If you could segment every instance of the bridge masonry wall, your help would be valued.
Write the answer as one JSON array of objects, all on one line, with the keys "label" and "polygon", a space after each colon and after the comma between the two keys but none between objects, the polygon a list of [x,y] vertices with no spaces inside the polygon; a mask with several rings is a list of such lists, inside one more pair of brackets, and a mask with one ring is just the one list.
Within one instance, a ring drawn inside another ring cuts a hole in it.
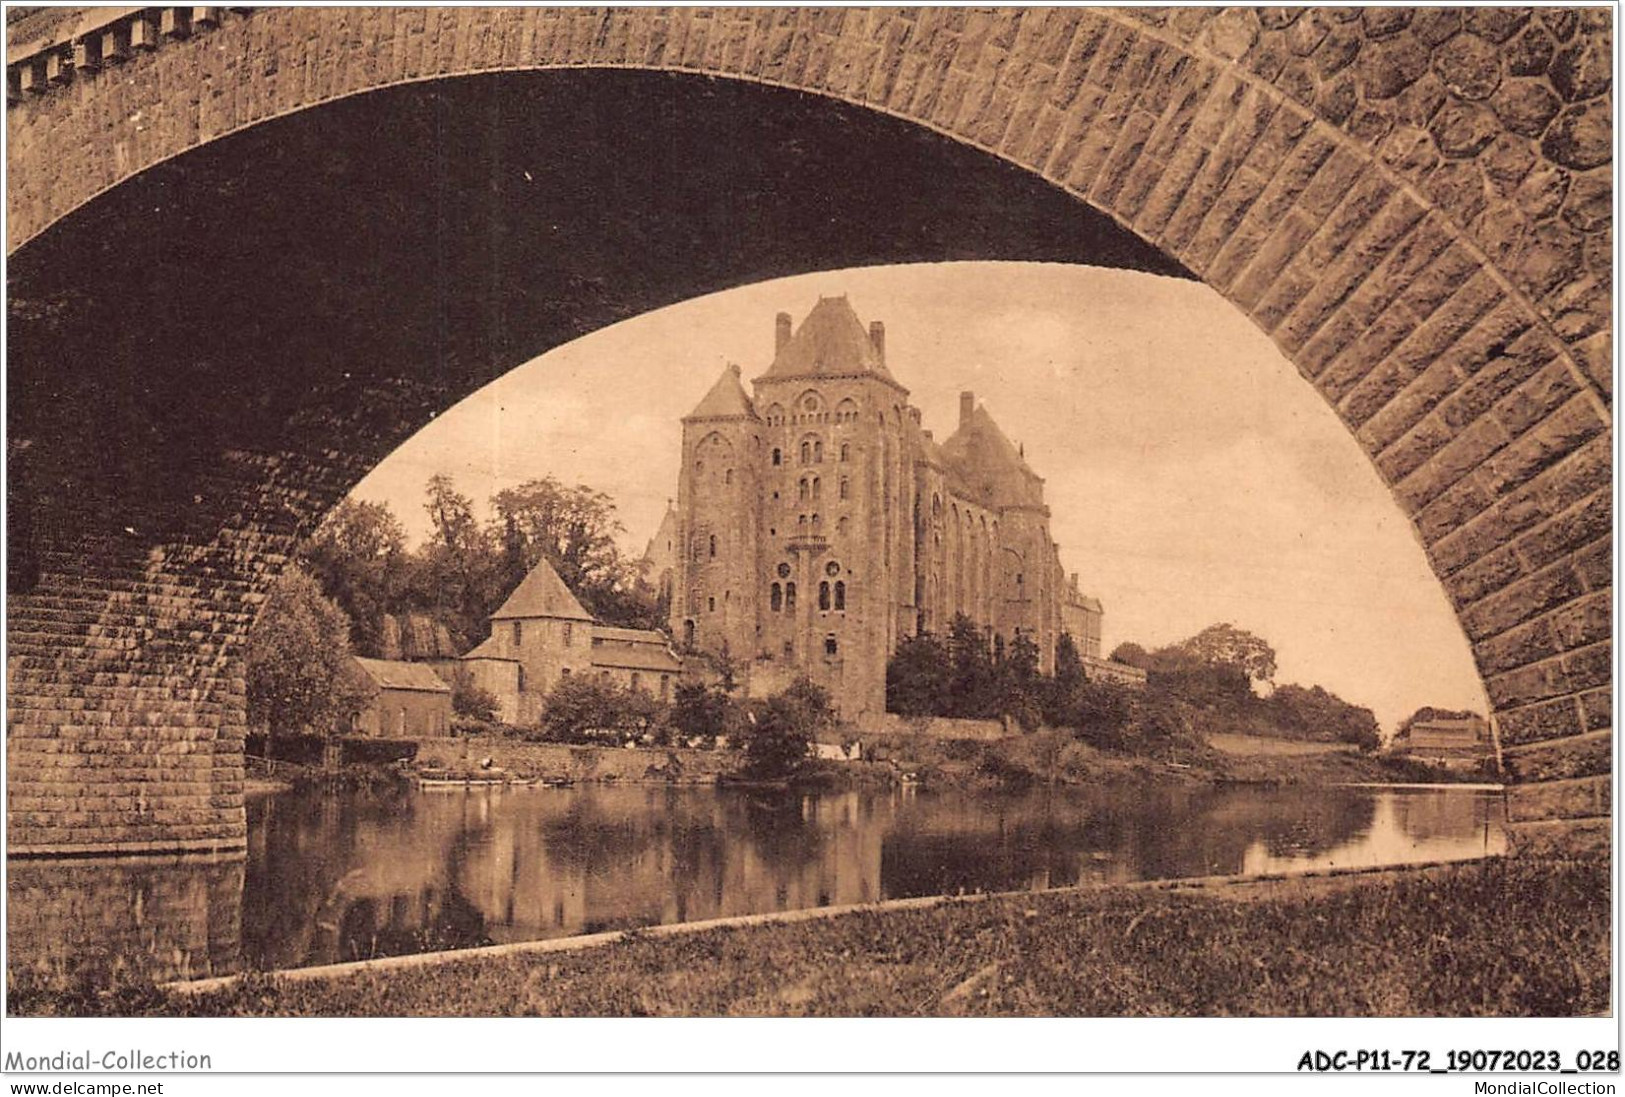
[{"label": "bridge masonry wall", "polygon": [[[392,83],[503,69],[629,67],[739,78],[804,90],[898,115],[1029,168],[1162,248],[1255,319],[1339,413],[1408,514],[1470,640],[1491,701],[1504,765],[1518,783],[1512,817],[1533,836],[1607,819],[1611,744],[1611,13],[1606,9],[1041,9],[772,10],[305,9],[226,14],[215,27],[18,95],[10,108],[12,250],[105,189],[160,161],[258,121]],[[62,827],[90,842],[102,824],[11,803],[16,840],[42,840]],[[13,693],[13,710],[41,708],[42,744],[66,726],[47,664]],[[97,700],[67,695],[138,743],[145,725],[119,715],[124,697]],[[275,569],[254,561],[235,574],[245,607]],[[231,641],[221,644],[222,702],[237,720]],[[288,456],[314,470],[328,460],[334,436]],[[99,652],[97,634],[79,633],[41,651]],[[337,498],[313,489],[293,503],[308,520]],[[101,565],[89,554],[61,574],[95,577]],[[220,628],[235,637],[253,614],[227,611]],[[365,463],[384,455],[352,444],[343,457]],[[221,819],[239,812],[222,790]]]}]

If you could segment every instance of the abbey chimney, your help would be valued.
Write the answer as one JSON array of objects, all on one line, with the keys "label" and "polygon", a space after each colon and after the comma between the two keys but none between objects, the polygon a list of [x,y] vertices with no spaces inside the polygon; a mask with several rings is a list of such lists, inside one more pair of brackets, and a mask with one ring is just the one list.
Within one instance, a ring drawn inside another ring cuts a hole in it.
[{"label": "abbey chimney", "polygon": [[974,392],[966,390],[960,393],[960,403],[959,424],[961,428],[965,427],[970,421],[973,415],[975,407]]},{"label": "abbey chimney", "polygon": [[776,315],[775,324],[775,353],[782,351],[792,337],[792,318],[788,312],[780,312]]},{"label": "abbey chimney", "polygon": [[875,353],[883,365],[885,361],[885,329],[882,321],[872,321],[869,328],[869,339]]}]

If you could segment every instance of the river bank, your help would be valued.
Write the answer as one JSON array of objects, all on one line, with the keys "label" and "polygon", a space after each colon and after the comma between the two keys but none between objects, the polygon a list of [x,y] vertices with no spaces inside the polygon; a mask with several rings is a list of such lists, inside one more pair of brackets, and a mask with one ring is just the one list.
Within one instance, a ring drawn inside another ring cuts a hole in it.
[{"label": "river bank", "polygon": [[1007,896],[914,909],[854,912],[826,918],[659,935],[633,933],[597,948],[462,959],[309,981],[255,975],[203,993],[180,993],[148,985],[85,992],[12,982],[12,1013],[219,1016],[772,1015],[871,1016],[1570,1015],[1606,1012],[1609,1001],[1609,875],[1606,860],[1563,861],[1509,858],[1446,866],[1198,888],[1136,886]]},{"label": "river bank", "polygon": [[[864,742],[862,762],[815,761],[805,766],[799,783],[818,788],[859,788],[903,782],[930,789],[1028,787],[1036,785],[1161,784],[1257,784],[1262,785],[1451,783],[1483,779],[1401,759],[1336,747],[1313,750],[1276,751],[1226,739],[1226,750],[1199,743],[1174,744],[1152,755],[1103,750],[1081,742],[1065,731],[1048,730],[991,741],[953,740],[914,734],[873,738]],[[532,742],[512,736],[486,735],[422,741],[413,768],[476,774],[495,771],[517,778],[590,783],[712,784],[733,774],[740,763],[735,751],[679,748],[584,746]]]}]

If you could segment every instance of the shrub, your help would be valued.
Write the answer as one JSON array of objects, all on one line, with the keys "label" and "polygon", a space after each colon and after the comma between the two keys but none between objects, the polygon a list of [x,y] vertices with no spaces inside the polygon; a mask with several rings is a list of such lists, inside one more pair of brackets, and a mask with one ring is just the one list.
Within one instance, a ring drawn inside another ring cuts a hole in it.
[{"label": "shrub", "polygon": [[827,691],[806,679],[800,679],[780,694],[751,709],[747,729],[743,737],[743,774],[754,779],[779,779],[793,775],[805,764],[814,732],[833,723],[833,711]]}]

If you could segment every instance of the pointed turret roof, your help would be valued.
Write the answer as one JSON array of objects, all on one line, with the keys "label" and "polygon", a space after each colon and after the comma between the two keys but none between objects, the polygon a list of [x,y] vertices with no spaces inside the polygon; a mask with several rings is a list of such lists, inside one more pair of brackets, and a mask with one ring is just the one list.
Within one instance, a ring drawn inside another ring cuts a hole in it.
[{"label": "pointed turret roof", "polygon": [[495,613],[491,614],[491,620],[515,618],[549,618],[586,621],[593,621],[547,560],[542,558]]},{"label": "pointed turret roof", "polygon": [[740,366],[730,363],[710,390],[685,420],[751,418],[757,418],[753,403],[742,386]]},{"label": "pointed turret roof", "polygon": [[787,342],[779,348],[769,369],[758,381],[821,376],[846,376],[872,374],[901,389],[886,367],[883,358],[846,296],[822,297]]}]

